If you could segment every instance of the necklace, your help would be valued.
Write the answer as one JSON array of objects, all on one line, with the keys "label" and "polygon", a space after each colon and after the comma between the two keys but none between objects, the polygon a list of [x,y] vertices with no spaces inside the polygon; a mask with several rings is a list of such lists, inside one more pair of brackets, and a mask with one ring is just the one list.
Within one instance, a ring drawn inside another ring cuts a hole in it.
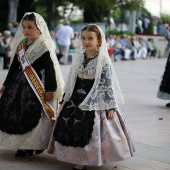
[{"label": "necklace", "polygon": [[97,50],[96,54],[95,54],[91,57],[88,58],[86,55],[86,53],[84,53],[84,57],[83,66],[85,68],[90,60],[93,59],[98,56],[98,52]]},{"label": "necklace", "polygon": [[89,58],[87,58],[85,52],[84,55],[84,60],[82,64],[83,64],[82,69],[82,71],[80,72],[82,76],[82,78],[83,80],[86,76],[87,78],[88,72],[88,70],[85,70],[86,67],[90,60],[91,60],[97,57],[98,55],[98,50],[97,53],[91,57]]}]

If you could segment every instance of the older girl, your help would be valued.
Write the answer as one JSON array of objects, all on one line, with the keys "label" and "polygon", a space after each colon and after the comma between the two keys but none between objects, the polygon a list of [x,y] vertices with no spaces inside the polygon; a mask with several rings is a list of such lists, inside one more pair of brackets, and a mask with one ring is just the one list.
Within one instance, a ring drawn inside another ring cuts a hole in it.
[{"label": "older girl", "polygon": [[17,148],[18,150],[15,156],[21,157],[33,154],[34,149],[36,154],[40,153],[47,148],[50,136],[53,128],[52,124],[54,123],[55,115],[55,111],[52,103],[62,96],[63,81],[62,76],[58,62],[56,58],[55,52],[52,46],[52,41],[46,24],[43,18],[38,13],[26,13],[21,21],[17,32],[11,43],[11,47],[12,55],[10,68],[6,78],[0,91],[2,95],[0,99],[0,145],[8,147]]}]

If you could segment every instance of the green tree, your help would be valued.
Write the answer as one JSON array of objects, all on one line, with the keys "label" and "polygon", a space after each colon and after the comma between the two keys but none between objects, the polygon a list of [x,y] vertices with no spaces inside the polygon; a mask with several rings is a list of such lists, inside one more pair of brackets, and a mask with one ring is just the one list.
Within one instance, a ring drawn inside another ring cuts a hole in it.
[{"label": "green tree", "polygon": [[170,14],[164,13],[162,13],[159,20],[164,21],[170,21]]},{"label": "green tree", "polygon": [[[74,7],[77,6],[83,11],[84,21],[85,22],[109,22],[111,14],[110,10],[111,11],[115,11],[119,8],[120,10],[120,6],[125,8],[127,10],[137,10],[142,5],[144,0],[91,0],[83,0],[85,1],[79,0],[23,0],[15,0],[18,1],[18,6],[17,10],[18,14],[17,19],[18,23],[20,21],[25,12],[29,12],[34,11],[41,14],[44,17],[48,24],[48,26],[52,27],[56,24],[58,20],[63,19],[64,19],[69,8],[70,13],[70,15],[73,10],[74,12]],[[0,0],[0,27],[4,27],[4,25],[7,25],[9,9],[8,5],[8,1]],[[59,11],[59,7],[61,7],[63,11]],[[123,6],[121,6],[120,2],[123,2]],[[119,11],[117,14],[119,15]]]},{"label": "green tree", "polygon": [[119,2],[123,3],[122,4],[122,8],[130,11],[136,10],[140,10],[140,8],[144,6],[144,0],[120,0],[122,1],[119,0]]},{"label": "green tree", "polygon": [[1,32],[7,28],[8,13],[8,1],[0,0],[0,30]]},{"label": "green tree", "polygon": [[84,15],[84,22],[105,22],[107,18],[108,19],[109,19],[108,17],[110,16],[110,12],[114,6],[113,0],[106,0],[108,1],[103,0],[97,1],[99,0],[88,0],[83,2],[85,3],[83,4],[82,4],[81,8],[83,8],[84,13],[83,17]]},{"label": "green tree", "polygon": [[58,8],[59,7],[61,6],[63,9],[67,8],[67,7],[69,3],[68,1],[62,0],[34,0],[35,12],[36,12],[43,16],[43,17],[46,21],[49,27],[52,28],[53,28],[58,20],[62,18],[59,13]]},{"label": "green tree", "polygon": [[34,0],[19,0],[18,7],[17,11],[18,9],[17,16],[17,20],[19,23],[25,13],[28,12],[34,12],[35,10]]}]

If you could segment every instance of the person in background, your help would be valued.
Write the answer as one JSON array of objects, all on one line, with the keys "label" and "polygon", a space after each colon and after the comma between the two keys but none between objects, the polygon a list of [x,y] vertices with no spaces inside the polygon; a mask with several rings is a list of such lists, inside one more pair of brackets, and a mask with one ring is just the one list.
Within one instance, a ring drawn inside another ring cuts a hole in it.
[{"label": "person in background", "polygon": [[10,59],[11,55],[10,47],[11,37],[11,32],[9,30],[5,30],[3,34],[4,34],[4,37],[0,40],[1,56],[3,57],[4,63],[4,67],[2,68],[7,69],[9,68]]},{"label": "person in background", "polygon": [[13,29],[13,24],[12,23],[8,23],[7,26],[7,30],[11,31],[12,27]]},{"label": "person in background", "polygon": [[139,39],[139,45],[140,43],[139,49],[137,54],[137,58],[147,59],[147,52],[148,54],[147,49],[147,45],[145,40],[141,37],[139,37],[138,41]]},{"label": "person in background", "polygon": [[[159,88],[157,95],[157,97],[164,100],[168,100],[170,101],[170,54],[167,59],[167,62],[166,63],[164,72],[162,78]],[[170,107],[170,102],[165,105],[167,106],[165,107]]]},{"label": "person in background", "polygon": [[2,40],[3,36],[2,32],[0,32],[0,42]]},{"label": "person in background", "polygon": [[124,54],[122,51],[122,46],[120,42],[120,36],[116,36],[115,38],[115,42],[113,48],[114,61],[116,61],[122,58]]},{"label": "person in background", "polygon": [[75,49],[76,48],[78,44],[78,40],[79,34],[78,32],[75,32],[74,36],[75,37],[71,39],[71,42],[70,49]]},{"label": "person in background", "polygon": [[65,21],[65,24],[59,28],[59,30],[57,32],[57,38],[59,46],[60,53],[62,54],[62,57],[59,62],[62,64],[67,64],[68,60],[68,54],[71,43],[71,39],[74,38],[74,31],[72,27],[70,25],[69,21]]},{"label": "person in background", "polygon": [[157,51],[156,44],[155,46],[154,39],[152,38],[148,38],[147,45],[147,51],[150,57],[156,57]]},{"label": "person in background", "polygon": [[58,61],[61,59],[62,55],[59,50],[59,46],[56,38],[55,37],[55,32],[54,31],[50,31],[50,34],[52,39],[53,47],[55,50]]},{"label": "person in background", "polygon": [[47,148],[52,131],[55,119],[56,105],[57,101],[62,97],[64,83],[59,64],[57,60],[55,52],[52,45],[52,41],[45,21],[39,14],[32,12],[28,13],[26,12],[21,21],[17,32],[10,45],[12,55],[10,67],[6,78],[0,90],[1,97],[0,100],[0,146],[3,146],[18,149],[15,156],[19,157],[23,157],[28,155],[39,154]]},{"label": "person in background", "polygon": [[135,32],[138,34],[142,34],[143,33],[142,20],[139,16],[139,19],[137,21],[137,29],[135,30],[139,30]]},{"label": "person in background", "polygon": [[165,37],[168,43],[168,47],[170,51],[170,26],[168,27],[167,27],[165,35]]},{"label": "person in background", "polygon": [[153,27],[153,34],[156,35],[158,34],[158,29],[156,24],[154,24]]},{"label": "person in background", "polygon": [[158,25],[158,35],[165,36],[166,31],[166,27],[164,23],[165,21],[161,22],[159,22]]},{"label": "person in background", "polygon": [[14,37],[18,29],[18,25],[20,25],[16,22],[12,22],[13,26],[11,29],[11,35]]},{"label": "person in background", "polygon": [[100,166],[109,163],[124,160],[133,157],[134,148],[132,140],[126,123],[122,113],[118,105],[119,104],[124,102],[113,66],[108,53],[105,35],[101,28],[93,24],[89,24],[83,28],[80,34],[80,42],[76,50],[70,73],[68,76],[67,82],[60,112],[57,119],[48,149],[48,153],[55,155],[58,160],[75,164],[74,170],[81,169],[86,170],[86,165],[93,166]]},{"label": "person in background", "polygon": [[[3,69],[4,65],[4,58],[5,52],[3,46],[2,48],[0,44],[0,69]],[[1,31],[0,34],[0,42],[3,37],[3,35]]]},{"label": "person in background", "polygon": [[150,20],[149,19],[146,15],[143,20],[143,32],[146,33],[147,33],[147,32],[150,22]]},{"label": "person in background", "polygon": [[170,50],[170,29],[169,25],[166,29],[165,34],[164,33],[165,38],[167,41],[167,45],[164,51],[163,57],[168,58]]}]

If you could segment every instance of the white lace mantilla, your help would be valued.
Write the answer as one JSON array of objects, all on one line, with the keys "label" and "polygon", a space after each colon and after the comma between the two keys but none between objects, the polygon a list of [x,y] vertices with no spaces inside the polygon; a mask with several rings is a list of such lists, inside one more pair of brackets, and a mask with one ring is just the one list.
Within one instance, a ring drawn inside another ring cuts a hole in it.
[{"label": "white lace mantilla", "polygon": [[92,58],[84,69],[83,62],[84,60],[82,56],[81,65],[79,67],[78,77],[80,78],[87,79],[95,79],[96,72],[97,58],[97,57],[93,59]]},{"label": "white lace mantilla", "polygon": [[[82,110],[106,110],[118,107],[114,97],[114,92],[112,76],[111,67],[110,62],[105,57],[103,64],[101,76],[96,79],[92,88],[87,96],[84,100],[79,106]],[[97,62],[89,62],[87,66],[87,69],[92,70],[90,69],[96,70]],[[93,64],[93,66],[92,68],[91,64]]]},{"label": "white lace mantilla", "polygon": [[34,63],[34,61],[41,57],[44,53],[48,51],[48,50],[44,42],[40,42],[37,46],[36,49],[32,50],[29,54],[29,49],[28,47],[28,52],[27,59],[29,60],[30,64]]},{"label": "white lace mantilla", "polygon": [[25,13],[19,25],[18,30],[11,42],[10,46],[12,55],[10,62],[11,64],[12,62],[15,54],[19,43],[25,38],[23,33],[23,29],[22,25],[23,19],[26,15],[34,14],[35,16],[35,21],[37,26],[41,33],[41,34],[35,41],[28,49],[29,52],[28,53],[27,57],[31,65],[36,59],[37,59],[44,53],[47,51],[49,51],[51,59],[53,63],[55,72],[57,85],[57,89],[54,93],[53,101],[54,100],[61,99],[63,94],[64,82],[60,67],[59,63],[56,56],[55,50],[53,47],[53,42],[50,35],[47,25],[44,19],[38,14],[34,12],[27,12],[29,13]]}]

